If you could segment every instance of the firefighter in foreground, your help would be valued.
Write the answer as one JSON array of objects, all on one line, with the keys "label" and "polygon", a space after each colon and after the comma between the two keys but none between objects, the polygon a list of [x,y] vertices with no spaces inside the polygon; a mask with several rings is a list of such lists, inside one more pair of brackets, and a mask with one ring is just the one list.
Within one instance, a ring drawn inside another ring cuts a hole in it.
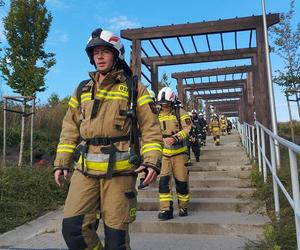
[{"label": "firefighter in foreground", "polygon": [[[86,249],[130,249],[128,230],[129,224],[135,220],[137,208],[136,192],[135,188],[137,173],[143,170],[147,173],[143,184],[148,184],[154,181],[160,170],[162,147],[162,136],[157,115],[152,111],[153,101],[144,86],[136,82],[129,67],[124,60],[124,47],[119,38],[109,31],[98,29],[93,31],[86,47],[86,52],[92,65],[97,69],[89,74],[89,79],[79,84],[69,102],[69,108],[64,118],[55,161],[54,176],[56,183],[60,186],[62,182],[60,174],[66,179],[71,167],[73,152],[77,159],[64,209],[64,217],[62,225],[62,233],[69,249],[74,250]],[[96,232],[96,211],[99,205],[104,226],[105,242],[105,247],[103,247]],[[139,140],[137,127],[138,125],[142,136]],[[139,141],[141,141],[141,157],[139,157]]]},{"label": "firefighter in foreground", "polygon": [[220,143],[220,123],[217,115],[215,114],[214,113],[210,122],[210,131],[213,136],[214,142],[216,146],[217,144],[217,147]]},{"label": "firefighter in foreground", "polygon": [[160,211],[158,215],[159,219],[164,220],[173,219],[173,199],[172,188],[170,187],[171,177],[174,176],[179,210],[179,216],[187,216],[188,214],[189,191],[188,180],[188,170],[186,166],[187,160],[187,151],[186,140],[188,139],[188,135],[191,128],[191,121],[189,115],[181,108],[176,103],[175,93],[168,87],[164,87],[158,94],[158,102],[161,106],[161,110],[159,114],[159,119],[163,135],[163,139],[164,143],[162,165],[159,184]]},{"label": "firefighter in foreground", "polygon": [[227,118],[222,114],[220,118],[220,123],[222,134],[222,136],[225,136],[227,132]]}]

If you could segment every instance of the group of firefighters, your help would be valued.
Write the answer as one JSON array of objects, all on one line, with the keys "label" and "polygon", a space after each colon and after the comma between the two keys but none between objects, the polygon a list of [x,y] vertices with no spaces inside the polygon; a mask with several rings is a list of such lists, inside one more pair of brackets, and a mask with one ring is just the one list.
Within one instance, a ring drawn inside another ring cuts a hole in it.
[{"label": "group of firefighters", "polygon": [[[125,50],[120,38],[110,32],[99,28],[93,31],[86,47],[86,52],[90,62],[97,69],[89,74],[89,79],[81,82],[76,88],[69,102],[69,108],[64,118],[54,166],[54,177],[58,186],[62,185],[63,180],[68,178],[69,172],[73,172],[70,183],[68,195],[65,203],[62,230],[63,236],[69,249],[73,250],[88,249],[99,249],[121,250],[130,249],[129,240],[129,224],[135,220],[137,212],[137,199],[136,182],[138,173],[142,175],[140,189],[154,182],[159,174],[159,192],[160,210],[157,217],[161,220],[168,220],[173,218],[173,195],[171,183],[173,177],[175,185],[179,216],[189,216],[188,205],[190,199],[188,161],[188,150],[190,146],[195,154],[196,161],[199,161],[200,153],[199,141],[205,146],[208,126],[203,114],[193,110],[190,116],[183,108],[174,91],[168,87],[162,88],[156,97],[153,91],[146,89],[135,77],[124,59]],[[219,145],[220,129],[224,130],[228,124],[222,126],[224,117],[219,120],[214,114],[209,126],[215,141]],[[96,232],[99,218],[103,220],[105,238],[104,248]]]}]

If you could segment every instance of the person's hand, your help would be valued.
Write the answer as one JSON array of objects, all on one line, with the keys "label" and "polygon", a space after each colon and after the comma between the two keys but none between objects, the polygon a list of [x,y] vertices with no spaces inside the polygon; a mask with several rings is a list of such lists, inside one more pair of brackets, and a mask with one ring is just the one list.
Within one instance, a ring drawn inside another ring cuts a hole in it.
[{"label": "person's hand", "polygon": [[174,144],[176,140],[172,137],[166,137],[168,138],[163,138],[164,143],[170,146]]},{"label": "person's hand", "polygon": [[64,183],[60,180],[60,176],[63,175],[65,181],[66,179],[67,181],[68,171],[67,169],[61,170],[62,169],[57,169],[54,173],[54,178],[56,183],[59,187],[63,185],[61,184]]},{"label": "person's hand", "polygon": [[139,173],[143,171],[146,173],[145,180],[143,181],[143,185],[147,185],[155,181],[157,177],[157,173],[156,172],[153,168],[149,167],[146,167],[142,165],[136,169],[135,172],[138,173]]}]

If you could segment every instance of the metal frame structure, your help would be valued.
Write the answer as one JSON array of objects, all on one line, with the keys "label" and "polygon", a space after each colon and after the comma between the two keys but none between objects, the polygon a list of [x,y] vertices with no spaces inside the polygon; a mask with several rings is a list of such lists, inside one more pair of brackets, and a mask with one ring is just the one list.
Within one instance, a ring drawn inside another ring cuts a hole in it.
[{"label": "metal frame structure", "polygon": [[[162,66],[205,62],[220,61],[236,59],[251,59],[253,70],[253,87],[255,99],[256,113],[257,118],[266,126],[270,128],[271,122],[267,80],[267,70],[264,32],[263,27],[263,16],[252,16],[250,17],[237,18],[214,21],[161,26],[147,28],[127,29],[121,31],[121,37],[126,39],[132,41],[131,65],[134,73],[141,79],[142,74],[146,80],[150,82],[153,90],[157,93],[158,87],[158,67]],[[240,48],[237,38],[240,32],[249,31],[249,46],[246,48]],[[226,49],[223,38],[224,33],[234,33],[234,49]],[[210,35],[219,34],[221,47],[221,50],[213,50],[210,43]],[[271,26],[279,22],[279,14],[269,14],[267,17],[267,27]],[[176,55],[168,43],[169,38],[175,40],[180,47],[182,53]],[[206,39],[207,50],[203,52],[199,50],[196,38],[200,36]],[[193,53],[188,52],[184,46],[183,39],[188,39],[192,42],[194,51]],[[146,43],[153,48],[156,55],[151,55],[146,49],[144,45]],[[142,70],[142,63],[150,72],[151,78],[150,80]],[[254,34],[256,39],[256,47],[251,46]],[[167,52],[165,53],[158,49],[157,43],[160,43],[161,47]],[[178,94],[182,95],[180,83],[178,83]]]}]

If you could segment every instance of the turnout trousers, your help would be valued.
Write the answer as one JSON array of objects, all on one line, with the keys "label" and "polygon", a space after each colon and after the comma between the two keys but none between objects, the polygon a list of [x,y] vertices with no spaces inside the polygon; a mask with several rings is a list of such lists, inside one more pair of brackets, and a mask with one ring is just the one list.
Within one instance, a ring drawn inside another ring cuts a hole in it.
[{"label": "turnout trousers", "polygon": [[[71,181],[69,190],[64,209],[64,216],[62,228],[63,235],[68,247],[70,250],[93,249],[126,250],[130,249],[128,232],[129,224],[135,220],[137,208],[136,189],[135,190],[136,176],[117,176],[110,179],[100,179],[87,176],[78,171],[74,171]],[[104,226],[105,246],[103,247],[96,232],[98,225],[96,217],[97,208],[100,212],[100,215],[103,221]]]},{"label": "turnout trousers", "polygon": [[162,160],[162,164],[159,182],[159,187],[160,209],[162,211],[168,211],[173,210],[173,194],[171,185],[171,181],[172,175],[174,178],[179,209],[182,208],[187,208],[190,197],[189,194],[189,188],[188,184],[189,176],[188,169],[186,165],[188,160],[188,155],[185,153],[170,157],[163,156]]}]

